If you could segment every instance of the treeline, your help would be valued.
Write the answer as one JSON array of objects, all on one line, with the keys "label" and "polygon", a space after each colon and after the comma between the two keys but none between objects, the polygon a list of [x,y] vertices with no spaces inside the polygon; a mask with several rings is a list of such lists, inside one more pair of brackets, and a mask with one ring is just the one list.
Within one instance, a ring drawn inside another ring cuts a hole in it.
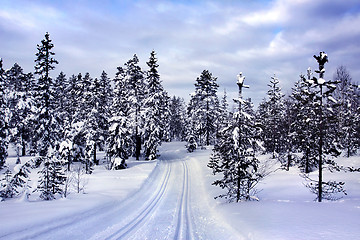
[{"label": "treeline", "polygon": [[[92,78],[89,73],[72,75],[68,78],[62,71],[55,79],[51,79],[51,72],[58,63],[53,50],[54,45],[47,32],[45,37],[37,47],[34,73],[24,73],[22,68],[17,64],[5,71],[0,60],[0,102],[1,106],[0,133],[0,169],[6,167],[6,161],[8,145],[12,144],[15,148],[20,171],[13,173],[7,168],[3,181],[1,193],[2,198],[13,197],[24,190],[31,169],[41,167],[38,188],[41,198],[47,200],[53,199],[58,194],[63,195],[67,172],[72,171],[73,162],[81,163],[86,173],[90,174],[94,165],[98,164],[101,159],[97,159],[98,150],[105,152],[108,169],[121,169],[126,168],[126,159],[133,157],[140,159],[152,160],[158,157],[158,147],[162,141],[169,141],[173,139],[183,140],[185,135],[182,111],[184,107],[183,99],[176,97],[170,98],[164,89],[157,70],[158,66],[155,50],[151,52],[146,71],[141,69],[136,54],[122,66],[118,66],[116,75],[114,79],[110,79],[104,70],[99,78]],[[21,163],[21,156],[34,155],[33,164]]]},{"label": "treeline", "polygon": [[[257,153],[271,153],[273,158],[279,159],[285,169],[297,165],[309,182],[308,186],[318,197],[319,202],[323,198],[332,198],[334,193],[345,192],[341,182],[323,182],[321,173],[318,180],[309,179],[309,173],[318,170],[322,173],[323,165],[336,170],[354,171],[359,170],[338,166],[332,157],[339,156],[343,151],[348,156],[357,153],[360,145],[360,91],[345,67],[339,67],[332,80],[324,80],[325,63],[329,60],[324,52],[315,57],[320,67],[314,72],[309,68],[306,75],[301,75],[288,97],[282,94],[277,76],[270,77],[268,95],[255,111],[251,99],[244,99],[242,94],[248,87],[242,74],[238,75],[239,98],[234,99],[234,110],[230,112],[226,92],[219,98],[217,79],[210,71],[204,70],[196,80],[195,89],[187,105],[181,97],[170,97],[161,83],[155,50],[151,52],[146,70],[141,69],[136,55],[118,68],[114,78],[109,78],[105,71],[98,77],[92,78],[89,73],[67,76],[62,71],[54,80],[50,77],[57,64],[50,35],[46,32],[45,37],[37,47],[34,73],[24,73],[22,68],[16,63],[8,70],[4,70],[0,60],[0,168],[5,168],[0,195],[3,199],[20,195],[27,190],[30,170],[40,168],[37,189],[42,199],[49,200],[58,195],[66,196],[69,182],[69,172],[76,170],[79,180],[80,174],[79,164],[84,167],[84,173],[91,174],[94,165],[106,162],[108,169],[122,169],[127,167],[126,160],[130,158],[153,160],[159,156],[158,148],[162,142],[175,140],[186,141],[188,152],[214,144],[214,150],[208,165],[216,175],[222,176],[213,184],[227,190],[226,194],[219,196],[238,201],[256,199],[256,185],[266,174],[266,170],[262,169],[257,158]],[[15,148],[19,166],[13,173],[6,164],[9,143]],[[21,163],[21,156],[36,155],[30,162]],[[105,152],[105,159],[96,159],[99,151]]]},{"label": "treeline", "polygon": [[[233,100],[236,107],[234,112],[229,112],[225,93],[223,99],[219,100],[217,95],[218,85],[214,76],[208,71],[203,71],[200,77],[196,80],[195,89],[187,109],[187,114],[189,118],[189,137],[187,146],[190,151],[206,145],[214,144],[214,150],[208,165],[215,175],[220,175],[222,178],[212,183],[224,189],[228,192],[218,197],[224,197],[232,201],[238,201],[256,199],[256,185],[267,173],[266,169],[260,168],[256,153],[271,153],[273,158],[279,159],[286,170],[291,166],[297,166],[304,172],[303,176],[307,181],[307,187],[317,195],[318,201],[337,198],[337,194],[346,192],[343,188],[344,182],[323,181],[322,174],[324,167],[331,170],[360,171],[348,167],[340,166],[333,160],[343,152],[348,157],[357,153],[360,146],[360,87],[353,82],[349,73],[344,66],[339,67],[332,80],[324,80],[325,69],[324,65],[329,60],[325,53],[321,52],[319,56],[314,56],[318,64],[318,69],[314,72],[309,68],[306,75],[300,75],[289,96],[282,94],[278,79],[274,74],[268,83],[269,91],[255,112],[251,99],[244,99],[242,93],[248,86],[244,84],[245,78],[242,74],[238,75],[239,98]],[[319,170],[319,180],[309,179],[309,173]]]}]

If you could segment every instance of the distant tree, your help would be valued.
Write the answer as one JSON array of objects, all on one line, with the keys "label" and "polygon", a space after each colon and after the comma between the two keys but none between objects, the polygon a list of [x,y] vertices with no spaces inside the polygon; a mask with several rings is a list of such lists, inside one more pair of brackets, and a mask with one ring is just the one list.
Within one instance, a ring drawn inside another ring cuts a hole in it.
[{"label": "distant tree", "polygon": [[339,139],[342,146],[346,151],[347,158],[349,157],[357,151],[360,147],[359,137],[358,132],[360,124],[360,119],[359,111],[360,107],[359,98],[359,92],[358,87],[352,81],[350,74],[345,66],[338,67],[334,76],[334,81],[339,82],[338,87],[334,92],[334,96],[339,105],[336,115],[337,117],[338,126],[333,129],[338,133]]},{"label": "distant tree", "polygon": [[35,66],[35,74],[39,76],[34,90],[35,114],[33,119],[34,123],[34,136],[37,143],[37,150],[41,156],[46,156],[50,148],[54,148],[58,139],[57,130],[59,125],[55,116],[52,108],[54,100],[54,94],[52,90],[53,82],[50,76],[50,71],[55,69],[55,65],[59,62],[53,58],[54,52],[52,52],[53,45],[48,33],[46,33],[45,38],[41,41],[41,45],[37,45],[38,53],[36,53]]},{"label": "distant tree", "polygon": [[196,80],[195,87],[195,92],[192,96],[188,108],[188,113],[192,123],[191,124],[193,134],[197,136],[197,139],[200,145],[203,145],[203,137],[206,145],[209,145],[214,142],[216,132],[217,128],[215,124],[216,120],[219,115],[219,101],[217,95],[218,84],[216,82],[217,78],[213,77],[211,73],[207,70],[204,70],[201,74]]},{"label": "distant tree", "polygon": [[109,121],[110,115],[110,107],[112,103],[113,93],[113,92],[110,79],[105,71],[103,71],[100,77],[99,82],[98,92],[99,98],[99,104],[98,109],[100,117],[99,119],[100,135],[100,148],[103,150],[105,147],[106,140],[108,136],[109,124],[108,119]]},{"label": "distant tree", "polygon": [[183,99],[179,97],[173,96],[170,101],[169,109],[170,111],[170,123],[169,121],[170,127],[170,136],[171,140],[179,140],[183,141],[185,140],[186,132],[186,125],[185,120],[186,122],[186,116],[185,103]]},{"label": "distant tree", "polygon": [[300,80],[296,82],[291,95],[292,102],[291,109],[291,113],[294,117],[294,120],[291,124],[291,129],[289,134],[291,143],[298,151],[302,152],[302,156],[299,161],[300,167],[305,173],[310,173],[318,167],[316,144],[316,131],[317,115],[315,110],[316,108],[316,94],[313,87],[312,73],[310,67],[307,71],[307,77],[301,75]]},{"label": "distant tree", "polygon": [[217,133],[222,130],[222,129],[228,125],[231,118],[230,113],[228,108],[229,106],[227,99],[227,95],[226,90],[224,90],[224,94],[221,100],[219,107],[219,116],[216,121],[217,131],[216,131]]},{"label": "distant tree", "polygon": [[6,159],[7,155],[8,139],[7,141],[8,131],[8,122],[7,115],[8,115],[6,103],[6,79],[5,72],[3,68],[3,63],[1,58],[0,61],[0,170],[4,166]]},{"label": "distant tree", "polygon": [[53,109],[58,122],[60,126],[59,133],[59,139],[63,139],[64,135],[64,130],[66,125],[67,115],[66,108],[67,96],[68,80],[63,72],[60,72],[53,85],[54,99],[53,105],[52,108]]},{"label": "distant tree", "polygon": [[270,88],[268,91],[268,100],[264,101],[259,109],[263,110],[262,115],[266,115],[259,119],[262,119],[263,137],[264,145],[267,151],[272,153],[274,159],[276,155],[284,150],[284,141],[283,143],[284,136],[284,132],[280,124],[283,120],[284,116],[284,96],[281,92],[281,88],[279,86],[279,81],[275,74],[271,78],[269,86]]}]

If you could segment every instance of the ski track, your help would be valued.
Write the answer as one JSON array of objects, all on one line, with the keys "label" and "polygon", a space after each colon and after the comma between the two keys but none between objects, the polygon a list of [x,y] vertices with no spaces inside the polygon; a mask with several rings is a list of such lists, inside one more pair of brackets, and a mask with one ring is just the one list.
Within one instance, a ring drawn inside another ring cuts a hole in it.
[{"label": "ski track", "polygon": [[183,168],[183,186],[181,195],[181,199],[178,205],[178,220],[177,227],[176,227],[174,239],[194,239],[193,233],[192,228],[193,230],[193,225],[191,213],[189,204],[190,200],[189,178],[189,172],[186,161],[181,161]]},{"label": "ski track", "polygon": [[123,239],[130,233],[135,231],[139,229],[144,222],[154,213],[159,206],[160,201],[161,201],[168,186],[169,179],[171,171],[171,169],[170,164],[166,163],[167,167],[166,173],[164,179],[163,179],[160,187],[157,192],[153,195],[149,203],[143,206],[142,209],[137,216],[125,225],[118,230],[106,237],[105,239]]},{"label": "ski track", "polygon": [[196,194],[193,200],[191,196],[192,191],[199,191],[193,187],[194,183],[198,184],[199,178],[194,175],[196,181],[192,184],[191,179],[192,174],[199,174],[197,168],[193,169],[194,159],[187,157],[180,159],[178,154],[180,150],[176,149],[170,149],[163,153],[156,166],[152,172],[139,190],[129,195],[126,199],[110,201],[98,206],[93,209],[80,213],[74,213],[69,216],[55,219],[41,225],[35,225],[20,231],[1,236],[0,239],[90,239],[94,240],[101,239],[106,239],[110,240],[117,239],[184,239],[188,240],[197,239],[206,239],[208,234],[213,232],[217,233],[222,227],[218,226],[214,221],[205,221],[201,213],[207,213],[206,209],[199,211],[199,209],[192,209],[191,206],[201,207],[202,197]]}]

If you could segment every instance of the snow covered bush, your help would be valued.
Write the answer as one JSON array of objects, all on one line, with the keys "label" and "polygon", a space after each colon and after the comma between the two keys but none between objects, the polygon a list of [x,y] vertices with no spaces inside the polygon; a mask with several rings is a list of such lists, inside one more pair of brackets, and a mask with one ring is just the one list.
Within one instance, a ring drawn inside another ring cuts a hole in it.
[{"label": "snow covered bush", "polygon": [[2,180],[1,185],[0,196],[3,200],[7,198],[11,198],[19,196],[23,194],[29,195],[28,194],[28,190],[31,186],[29,184],[30,180],[29,176],[32,160],[21,165],[16,165],[14,169],[14,174],[12,174],[11,170],[7,167],[6,171],[4,173],[4,177]]},{"label": "snow covered bush", "polygon": [[188,139],[188,141],[186,145],[186,147],[188,151],[188,152],[192,153],[191,152],[195,151],[197,147],[197,143],[195,137],[191,135],[190,135]]}]

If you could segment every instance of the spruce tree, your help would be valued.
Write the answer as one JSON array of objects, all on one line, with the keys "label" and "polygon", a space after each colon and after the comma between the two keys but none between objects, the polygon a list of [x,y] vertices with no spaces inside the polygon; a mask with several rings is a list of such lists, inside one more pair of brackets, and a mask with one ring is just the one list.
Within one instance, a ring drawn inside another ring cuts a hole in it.
[{"label": "spruce tree", "polygon": [[318,165],[316,146],[316,121],[317,117],[315,109],[316,109],[316,103],[315,99],[316,95],[314,90],[311,70],[310,67],[307,71],[307,77],[301,75],[299,81],[295,83],[291,96],[292,102],[291,109],[291,114],[294,115],[294,120],[291,124],[290,137],[293,146],[302,153],[302,155],[299,161],[299,166],[304,173],[309,173],[316,169]]},{"label": "spruce tree", "polygon": [[336,116],[337,116],[337,127],[334,127],[334,130],[337,131],[341,145],[346,151],[346,156],[349,157],[354,154],[360,147],[358,133],[360,117],[359,114],[359,92],[356,85],[352,81],[350,74],[344,66],[338,67],[334,76],[334,81],[339,82],[338,87],[334,93],[334,97],[339,105]]},{"label": "spruce tree", "polygon": [[336,125],[336,109],[338,105],[336,101],[333,97],[337,82],[324,79],[325,70],[324,65],[329,61],[326,53],[320,52],[319,56],[313,55],[319,65],[319,69],[314,72],[319,73],[319,77],[314,76],[306,80],[312,90],[312,106],[311,110],[313,113],[314,118],[307,120],[312,122],[311,131],[311,136],[314,142],[312,150],[315,150],[314,155],[317,162],[318,173],[318,180],[311,179],[307,173],[302,176],[309,182],[306,185],[311,191],[317,195],[317,199],[320,203],[324,199],[336,200],[336,195],[339,193],[347,194],[343,188],[344,182],[328,181],[323,181],[323,171],[324,167],[330,169],[339,171],[343,169],[343,167],[337,165],[333,158],[339,156],[341,152],[339,151],[336,133],[337,131],[333,129]]},{"label": "spruce tree", "polygon": [[6,79],[5,72],[3,68],[3,62],[1,58],[0,61],[0,170],[4,166],[7,156],[7,151],[8,143],[7,139],[8,135],[8,122],[7,115],[8,115],[6,103]]},{"label": "spruce tree", "polygon": [[217,78],[213,77],[211,73],[207,70],[204,70],[201,74],[196,80],[195,87],[195,92],[192,96],[188,108],[188,113],[192,123],[190,125],[193,135],[197,136],[197,140],[202,147],[203,144],[208,145],[214,142],[216,132],[217,128],[215,124],[217,119],[219,115],[219,101],[217,95],[218,84],[216,82]]},{"label": "spruce tree", "polygon": [[0,190],[0,201],[4,201],[5,199],[14,197],[16,193],[15,187],[13,186],[11,182],[12,178],[12,173],[8,166],[5,166],[5,170],[6,169],[3,174],[3,178],[1,179]]},{"label": "spruce tree", "polygon": [[63,195],[63,190],[62,186],[66,179],[65,175],[62,168],[62,162],[58,160],[58,157],[51,153],[50,157],[43,157],[43,168],[39,172],[39,176],[38,185],[36,191],[40,192],[40,198],[43,200],[52,200],[56,198],[56,194]]},{"label": "spruce tree", "polygon": [[144,148],[145,158],[149,160],[157,159],[158,153],[158,146],[160,146],[162,138],[166,135],[167,120],[166,116],[170,115],[169,114],[168,103],[167,95],[161,83],[160,76],[157,71],[158,65],[155,51],[152,51],[149,60],[147,64],[149,68],[147,75],[147,88],[146,99],[144,99]]},{"label": "spruce tree", "polygon": [[110,117],[110,107],[112,103],[113,91],[111,85],[111,81],[106,72],[104,71],[103,71],[100,77],[99,82],[99,87],[98,94],[99,104],[98,109],[100,117],[99,119],[100,135],[100,146],[101,150],[105,150],[105,145],[108,134],[109,125],[108,121]]},{"label": "spruce tree", "polygon": [[52,108],[54,100],[53,81],[50,75],[50,71],[55,69],[55,65],[59,62],[52,57],[56,54],[51,50],[54,46],[50,38],[48,33],[46,33],[45,38],[41,41],[41,45],[37,45],[38,54],[36,52],[35,67],[35,73],[38,77],[36,85],[34,89],[34,99],[36,111],[33,121],[34,121],[34,136],[37,143],[37,150],[40,156],[46,156],[50,148],[54,148],[57,140],[58,140],[57,128],[59,125],[54,115],[54,112]]},{"label": "spruce tree", "polygon": [[134,155],[138,161],[139,160],[141,152],[142,134],[141,130],[143,126],[143,120],[142,115],[143,109],[143,103],[145,96],[145,92],[146,86],[144,80],[144,76],[143,72],[138,64],[139,60],[136,54],[128,61],[125,65],[124,71],[126,80],[126,84],[125,86],[127,90],[127,96],[129,96],[129,102],[131,111],[130,114],[133,131],[133,137],[135,145]]},{"label": "spruce tree", "polygon": [[68,86],[68,81],[65,74],[62,72],[60,72],[53,85],[54,99],[52,109],[54,109],[55,116],[60,125],[59,136],[60,139],[63,139],[64,135],[64,130],[66,123],[66,118],[67,116],[66,109],[67,93],[66,93]]},{"label": "spruce tree", "polygon": [[17,155],[17,163],[20,163],[20,155],[24,156],[26,153],[26,146],[30,141],[31,137],[31,128],[32,130],[30,119],[32,112],[32,107],[34,104],[32,97],[33,77],[31,73],[25,74],[22,69],[19,65],[15,63],[13,67],[7,71],[9,96],[8,99],[8,106],[10,110],[11,114],[9,122],[10,134],[10,141],[15,147]]},{"label": "spruce tree", "polygon": [[182,141],[186,140],[186,114],[185,103],[183,99],[179,97],[173,96],[170,101],[169,109],[170,113],[170,119],[169,123],[170,127],[170,139],[173,140]]},{"label": "spruce tree", "polygon": [[[106,152],[111,159],[111,163],[110,169],[114,168],[119,169],[126,168],[126,161],[133,153],[133,144],[134,146],[132,135],[133,135],[131,125],[131,113],[132,111],[127,89],[127,80],[125,72],[122,67],[118,67],[118,71],[114,80],[114,92],[112,100],[112,104],[110,110],[111,116],[109,120],[109,136],[107,142],[108,147]],[[117,162],[120,162],[120,164],[115,166],[113,165]],[[120,161],[115,161],[117,159]]]},{"label": "spruce tree", "polygon": [[233,100],[238,106],[237,110],[234,114],[233,119],[219,134],[217,143],[216,143],[208,166],[213,169],[213,174],[222,174],[222,178],[214,182],[213,184],[227,190],[227,193],[218,196],[237,202],[245,200],[257,199],[254,196],[256,192],[255,188],[257,184],[263,176],[258,170],[259,166],[259,160],[256,158],[255,153],[256,135],[257,131],[254,119],[254,114],[251,114],[251,104],[244,100],[242,96],[242,90],[248,86],[244,85],[245,78],[241,72],[238,76],[237,84],[239,88],[239,98]]},{"label": "spruce tree", "polygon": [[225,89],[224,92],[224,93],[219,106],[219,116],[216,121],[217,131],[216,131],[217,133],[227,126],[230,120],[230,113],[228,109],[229,105],[227,101],[227,94]]}]

